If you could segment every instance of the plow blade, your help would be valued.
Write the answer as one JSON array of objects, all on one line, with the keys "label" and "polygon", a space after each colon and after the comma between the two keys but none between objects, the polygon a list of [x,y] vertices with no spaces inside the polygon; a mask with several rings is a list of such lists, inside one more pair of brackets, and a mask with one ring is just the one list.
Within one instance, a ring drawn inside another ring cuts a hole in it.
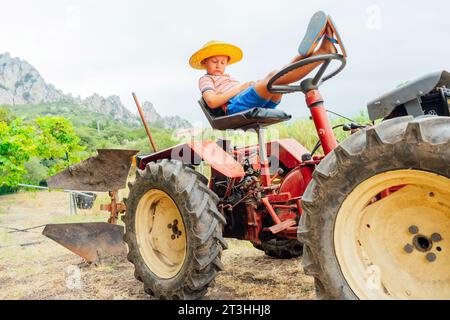
[{"label": "plow blade", "polygon": [[105,192],[125,188],[128,175],[130,169],[133,156],[138,153],[138,150],[126,150],[104,149],[99,149],[97,155],[72,166],[65,170],[47,179],[48,188],[91,191]]},{"label": "plow blade", "polygon": [[127,252],[126,246],[123,241],[124,227],[118,225],[100,222],[92,223],[80,223],[58,224],[47,224],[42,233],[42,234],[60,244],[81,257],[87,261],[96,263],[101,262],[102,259],[113,256],[125,256]]}]

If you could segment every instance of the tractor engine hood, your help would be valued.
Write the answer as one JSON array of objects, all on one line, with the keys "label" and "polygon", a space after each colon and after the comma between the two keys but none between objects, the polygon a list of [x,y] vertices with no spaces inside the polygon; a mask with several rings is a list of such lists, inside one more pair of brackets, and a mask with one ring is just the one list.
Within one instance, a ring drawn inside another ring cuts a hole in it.
[{"label": "tractor engine hood", "polygon": [[442,71],[431,73],[420,78],[414,81],[410,81],[400,87],[393,90],[372,101],[367,104],[368,111],[370,120],[374,120],[387,117],[398,106],[406,103],[418,98],[419,97],[429,93],[436,88],[443,87],[450,88],[450,73],[444,70]]}]

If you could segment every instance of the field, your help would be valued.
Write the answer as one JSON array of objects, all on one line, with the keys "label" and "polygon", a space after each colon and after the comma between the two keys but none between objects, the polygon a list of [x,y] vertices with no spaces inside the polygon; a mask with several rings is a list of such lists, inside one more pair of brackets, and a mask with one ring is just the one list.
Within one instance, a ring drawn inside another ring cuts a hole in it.
[{"label": "field", "polygon": [[[21,192],[13,195],[0,196],[0,299],[107,299],[152,299],[143,292],[143,285],[133,277],[134,267],[123,257],[110,260],[99,266],[87,264],[80,258],[61,246],[41,235],[43,226],[23,233],[12,228],[21,229],[52,223],[106,221],[107,215],[98,210],[100,203],[107,203],[108,197],[104,194],[100,194],[92,210],[79,210],[77,215],[69,215],[69,195],[61,192]],[[215,286],[210,289],[205,299],[315,299],[312,278],[304,275],[301,265],[301,258],[286,260],[279,260],[268,257],[253,247],[249,242],[228,239],[229,249],[224,252],[222,260],[226,268],[216,279]]]}]

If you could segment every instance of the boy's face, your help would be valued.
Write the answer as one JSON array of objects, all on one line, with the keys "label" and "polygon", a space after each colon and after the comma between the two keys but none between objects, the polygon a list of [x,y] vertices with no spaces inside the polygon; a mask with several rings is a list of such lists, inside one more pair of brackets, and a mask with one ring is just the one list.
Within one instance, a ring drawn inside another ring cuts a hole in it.
[{"label": "boy's face", "polygon": [[206,69],[209,74],[216,75],[222,75],[224,72],[229,60],[229,57],[224,55],[219,55],[217,56],[213,56],[206,59],[202,61],[202,65],[205,66]]}]

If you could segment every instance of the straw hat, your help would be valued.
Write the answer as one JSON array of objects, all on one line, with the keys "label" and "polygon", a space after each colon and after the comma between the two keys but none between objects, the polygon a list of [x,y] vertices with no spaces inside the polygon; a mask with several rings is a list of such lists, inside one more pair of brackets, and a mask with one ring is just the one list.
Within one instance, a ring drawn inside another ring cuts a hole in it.
[{"label": "straw hat", "polygon": [[230,58],[228,65],[238,62],[242,59],[243,55],[242,51],[239,47],[223,42],[213,40],[208,42],[199,50],[193,54],[189,60],[189,64],[195,69],[206,69],[201,63],[204,59],[214,56],[218,55],[222,55],[229,56]]}]

